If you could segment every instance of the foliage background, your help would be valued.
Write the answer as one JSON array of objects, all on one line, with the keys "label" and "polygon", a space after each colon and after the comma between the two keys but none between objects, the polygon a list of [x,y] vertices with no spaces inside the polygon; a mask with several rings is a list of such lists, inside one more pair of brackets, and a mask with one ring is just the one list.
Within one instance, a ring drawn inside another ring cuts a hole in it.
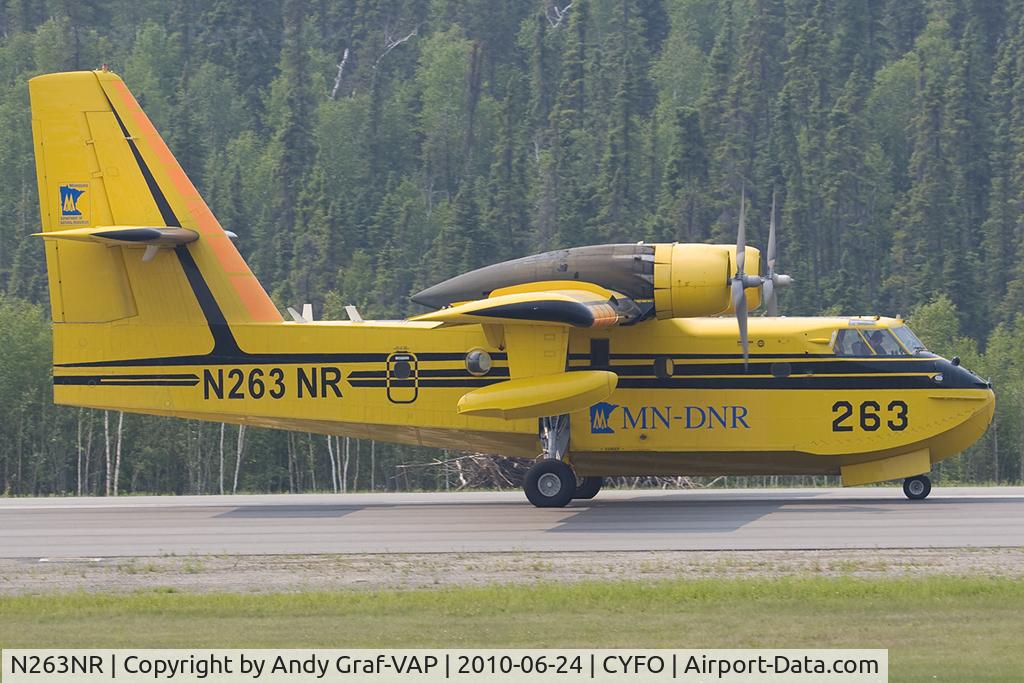
[{"label": "foliage background", "polygon": [[[932,348],[992,377],[1000,394],[995,428],[964,456],[941,465],[940,481],[1024,481],[1024,235],[1024,7],[1001,0],[573,0],[250,0],[4,0],[0,13],[0,345],[0,490],[8,495],[108,491],[107,453],[123,449],[117,492],[204,493],[218,490],[242,453],[239,488],[260,491],[458,486],[438,468],[401,468],[440,456],[428,450],[356,442],[329,444],[325,437],[248,429],[240,449],[238,428],[166,419],[106,415],[51,405],[46,291],[38,215],[26,82],[34,74],[107,65],[122,74],[226,228],[238,232],[243,253],[280,306],[313,302],[318,317],[340,317],[343,304],[355,303],[367,317],[398,317],[413,312],[408,293],[472,267],[558,247],[614,241],[733,241],[741,185],[753,204],[749,242],[764,243],[772,191],[779,193],[782,267],[798,281],[783,297],[783,313],[911,313],[913,325]],[[332,471],[339,449],[349,457],[344,482]],[[729,484],[763,483],[763,478],[730,479]]]}]

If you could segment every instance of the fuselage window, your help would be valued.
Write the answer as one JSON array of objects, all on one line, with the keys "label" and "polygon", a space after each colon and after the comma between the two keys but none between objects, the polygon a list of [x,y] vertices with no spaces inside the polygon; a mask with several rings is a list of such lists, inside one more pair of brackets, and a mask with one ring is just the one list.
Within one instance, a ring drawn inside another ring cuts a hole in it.
[{"label": "fuselage window", "polygon": [[873,350],[877,355],[884,356],[897,356],[906,355],[903,349],[888,329],[875,329],[873,330],[865,330],[864,333]]},{"label": "fuselage window", "polygon": [[843,356],[856,356],[860,357],[873,355],[869,346],[858,330],[852,329],[844,329],[838,330],[834,348],[836,355]]}]

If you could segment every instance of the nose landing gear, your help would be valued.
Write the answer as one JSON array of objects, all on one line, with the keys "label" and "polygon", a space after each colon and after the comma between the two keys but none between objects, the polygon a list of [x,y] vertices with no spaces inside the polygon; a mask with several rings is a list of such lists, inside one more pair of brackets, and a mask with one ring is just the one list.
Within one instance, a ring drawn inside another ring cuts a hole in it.
[{"label": "nose landing gear", "polygon": [[913,500],[923,500],[929,495],[932,486],[929,477],[925,475],[919,475],[912,477],[906,478],[903,483],[903,490],[907,498]]}]

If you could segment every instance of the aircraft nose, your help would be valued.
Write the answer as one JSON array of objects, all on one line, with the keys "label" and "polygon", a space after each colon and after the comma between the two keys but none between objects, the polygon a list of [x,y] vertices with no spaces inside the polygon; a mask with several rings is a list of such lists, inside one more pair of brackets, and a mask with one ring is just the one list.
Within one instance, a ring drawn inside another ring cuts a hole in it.
[{"label": "aircraft nose", "polygon": [[978,412],[985,416],[985,424],[986,428],[990,425],[995,413],[995,394],[991,387],[991,382],[984,382],[987,385],[984,397],[985,398],[983,408]]},{"label": "aircraft nose", "polygon": [[961,391],[945,392],[933,396],[933,418],[953,426],[932,439],[929,444],[934,462],[956,455],[964,451],[982,437],[991,424],[995,410],[995,393],[980,379],[981,385],[963,386],[956,387]]},{"label": "aircraft nose", "polygon": [[985,380],[961,365],[958,358],[951,360],[939,359],[936,364],[937,371],[932,380],[944,388],[954,388],[991,389],[992,385],[990,381]]}]

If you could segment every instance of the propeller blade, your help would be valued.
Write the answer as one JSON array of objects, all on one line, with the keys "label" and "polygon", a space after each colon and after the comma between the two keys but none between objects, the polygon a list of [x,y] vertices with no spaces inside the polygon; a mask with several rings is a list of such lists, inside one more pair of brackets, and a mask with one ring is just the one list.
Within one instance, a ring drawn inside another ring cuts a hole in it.
[{"label": "propeller blade", "polygon": [[732,281],[731,289],[732,301],[739,328],[739,333],[745,370],[748,364],[749,352],[749,346],[747,328],[748,317],[747,300],[744,284],[742,280],[737,278]]},{"label": "propeller blade", "polygon": [[737,238],[737,247],[736,254],[737,274],[741,276],[744,274],[746,241],[745,243],[745,185],[741,190],[741,205],[739,219]]},{"label": "propeller blade", "polygon": [[762,297],[766,304],[766,314],[770,317],[775,317],[778,313],[778,307],[777,296],[775,288],[775,283],[771,277],[766,277],[763,282],[762,289]]},{"label": "propeller blade", "polygon": [[776,195],[773,191],[770,224],[767,255],[767,275],[769,278],[774,274],[774,270],[776,259]]}]

